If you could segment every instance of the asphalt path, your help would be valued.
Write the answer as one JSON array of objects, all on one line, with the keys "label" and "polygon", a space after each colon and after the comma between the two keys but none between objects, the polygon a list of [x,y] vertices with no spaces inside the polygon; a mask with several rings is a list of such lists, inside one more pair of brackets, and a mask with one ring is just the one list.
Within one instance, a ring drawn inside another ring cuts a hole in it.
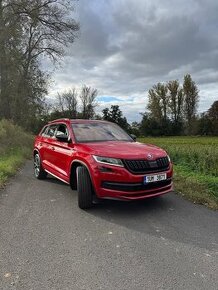
[{"label": "asphalt path", "polygon": [[173,193],[155,199],[133,202],[106,201],[87,211],[80,210],[77,206],[77,193],[71,190],[69,186],[51,177],[43,181],[36,180],[33,175],[32,162],[28,161],[25,166],[15,177],[11,179],[6,188],[0,191],[0,289],[38,290],[51,289],[110,289],[114,290],[171,289],[197,290],[202,289],[218,289],[218,212],[213,211],[185,200]]}]

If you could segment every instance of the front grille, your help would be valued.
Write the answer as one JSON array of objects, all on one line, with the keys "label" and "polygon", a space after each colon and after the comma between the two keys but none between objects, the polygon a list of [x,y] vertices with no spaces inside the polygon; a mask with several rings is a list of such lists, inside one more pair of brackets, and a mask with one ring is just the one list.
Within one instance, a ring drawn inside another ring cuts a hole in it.
[{"label": "front grille", "polygon": [[136,174],[140,174],[152,172],[157,172],[164,171],[169,169],[169,161],[167,156],[165,157],[159,158],[155,160],[123,160],[123,162],[126,168],[131,172]]}]

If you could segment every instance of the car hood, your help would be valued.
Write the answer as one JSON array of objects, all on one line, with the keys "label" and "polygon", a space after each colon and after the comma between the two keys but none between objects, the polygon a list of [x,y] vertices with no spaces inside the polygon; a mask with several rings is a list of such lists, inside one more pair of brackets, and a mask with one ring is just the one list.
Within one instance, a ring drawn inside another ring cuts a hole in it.
[{"label": "car hood", "polygon": [[101,142],[81,144],[77,144],[80,150],[87,153],[100,156],[117,158],[124,159],[147,159],[148,154],[150,154],[153,156],[149,159],[157,159],[157,158],[166,156],[167,154],[164,150],[156,146],[149,144],[144,144],[137,142],[130,142],[112,141],[108,141],[106,142]]}]

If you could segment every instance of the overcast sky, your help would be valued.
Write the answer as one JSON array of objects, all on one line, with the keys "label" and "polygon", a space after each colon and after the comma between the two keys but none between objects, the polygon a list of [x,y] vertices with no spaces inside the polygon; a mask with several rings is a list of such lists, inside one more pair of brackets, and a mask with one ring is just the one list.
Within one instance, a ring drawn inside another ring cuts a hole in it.
[{"label": "overcast sky", "polygon": [[80,35],[68,50],[61,67],[57,69],[53,75],[53,83],[50,88],[49,96],[53,96],[57,93],[72,87],[84,84],[97,88],[99,92],[98,101],[98,111],[112,104],[119,104],[129,122],[140,120],[139,112],[144,112],[147,102],[147,90],[157,83],[175,79],[182,81],[184,74],[190,73],[200,89],[200,99],[199,108],[200,112],[207,110],[213,102],[218,99],[218,0],[212,0],[128,0],[80,0],[76,5],[76,14],[81,26]]}]

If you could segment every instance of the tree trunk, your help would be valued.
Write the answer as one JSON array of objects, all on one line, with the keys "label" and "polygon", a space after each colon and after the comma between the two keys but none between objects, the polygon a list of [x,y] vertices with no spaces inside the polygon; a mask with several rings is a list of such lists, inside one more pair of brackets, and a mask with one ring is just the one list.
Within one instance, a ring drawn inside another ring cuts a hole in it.
[{"label": "tree trunk", "polygon": [[0,0],[0,118],[4,118],[9,119],[11,118],[10,103],[8,91],[9,92],[8,88],[9,86],[9,80],[8,69],[9,65],[5,47],[6,45],[6,34],[7,36],[6,29],[4,19],[4,9],[3,5],[2,0]]}]

